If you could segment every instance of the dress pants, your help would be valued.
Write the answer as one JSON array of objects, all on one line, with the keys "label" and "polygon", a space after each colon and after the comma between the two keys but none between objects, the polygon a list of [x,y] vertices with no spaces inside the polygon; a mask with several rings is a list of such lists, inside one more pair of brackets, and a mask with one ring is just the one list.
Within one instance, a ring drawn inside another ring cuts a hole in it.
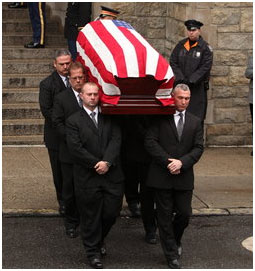
[{"label": "dress pants", "polygon": [[33,31],[33,42],[36,43],[43,45],[45,44],[45,24],[46,26],[45,19],[45,2],[29,2],[28,5],[29,13]]},{"label": "dress pants", "polygon": [[167,260],[179,259],[177,247],[181,243],[181,239],[185,229],[189,223],[189,219],[192,213],[191,203],[193,190],[188,190],[160,189],[155,189],[155,196],[157,212],[157,217],[159,232],[160,239],[162,248]]},{"label": "dress pants", "polygon": [[50,161],[52,171],[53,179],[57,197],[58,202],[61,204],[63,203],[62,192],[63,181],[61,169],[61,164],[59,160],[59,154],[58,150],[49,149],[48,147],[48,153]]},{"label": "dress pants", "polygon": [[75,195],[74,188],[73,165],[74,164],[65,163],[61,162],[61,166],[63,178],[63,186],[62,195],[65,206],[65,219],[64,217],[65,225],[66,229],[75,228],[79,225],[79,215],[78,208],[77,208]]},{"label": "dress pants", "polygon": [[100,256],[100,248],[103,243],[105,238],[114,224],[118,216],[119,216],[122,205],[123,189],[123,183],[113,183],[101,175],[101,180],[96,186],[92,187],[82,187],[78,184],[75,183],[75,190],[77,202],[81,220],[80,227],[83,244],[85,248],[86,254],[88,258]]}]

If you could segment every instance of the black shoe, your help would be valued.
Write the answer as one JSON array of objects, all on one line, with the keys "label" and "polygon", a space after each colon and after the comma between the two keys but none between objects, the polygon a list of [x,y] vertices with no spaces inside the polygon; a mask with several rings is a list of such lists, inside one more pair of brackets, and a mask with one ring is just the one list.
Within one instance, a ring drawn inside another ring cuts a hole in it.
[{"label": "black shoe", "polygon": [[13,2],[15,3],[8,4],[8,8],[27,8],[27,4],[23,3],[22,5],[20,2]]},{"label": "black shoe", "polygon": [[25,48],[33,48],[31,49],[38,48],[44,48],[45,46],[43,44],[31,42],[29,43],[24,45]]},{"label": "black shoe", "polygon": [[141,212],[138,204],[136,203],[134,204],[129,204],[128,207],[131,213],[131,216],[135,218],[140,218],[141,216]]},{"label": "black shoe", "polygon": [[100,258],[96,257],[91,257],[93,258],[89,258],[89,263],[92,268],[98,269],[102,269],[103,267],[103,265]]},{"label": "black shoe", "polygon": [[71,229],[66,229],[66,235],[70,238],[74,238],[78,237],[78,233],[76,229],[74,228],[69,228]]},{"label": "black shoe", "polygon": [[59,214],[62,216],[66,215],[65,214],[65,205],[61,204],[59,206]]},{"label": "black shoe", "polygon": [[149,244],[156,244],[157,243],[156,234],[154,233],[146,233],[145,237],[145,241]]},{"label": "black shoe", "polygon": [[168,265],[170,269],[181,269],[180,263],[179,263],[178,259],[173,259],[175,260],[168,260]]}]

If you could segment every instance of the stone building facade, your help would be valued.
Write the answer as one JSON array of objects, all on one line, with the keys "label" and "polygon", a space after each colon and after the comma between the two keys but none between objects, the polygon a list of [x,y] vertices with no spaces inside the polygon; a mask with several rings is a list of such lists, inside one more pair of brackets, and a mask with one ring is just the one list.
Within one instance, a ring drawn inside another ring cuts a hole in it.
[{"label": "stone building facade", "polygon": [[[214,60],[210,82],[210,88],[208,94],[208,107],[205,125],[206,146],[241,146],[252,145],[252,123],[247,99],[248,87],[248,80],[244,75],[248,56],[252,54],[253,44],[253,2],[205,2],[201,3],[197,2],[120,2],[99,3],[93,2],[93,17],[95,18],[99,13],[101,4],[119,10],[122,14],[118,17],[128,22],[142,35],[168,60],[170,55],[177,42],[186,36],[186,30],[183,23],[188,19],[196,19],[203,22],[202,33],[203,38],[209,42],[213,49],[214,53]],[[48,3],[52,8],[53,14],[59,16],[64,24],[66,3],[55,2],[57,3]]]}]

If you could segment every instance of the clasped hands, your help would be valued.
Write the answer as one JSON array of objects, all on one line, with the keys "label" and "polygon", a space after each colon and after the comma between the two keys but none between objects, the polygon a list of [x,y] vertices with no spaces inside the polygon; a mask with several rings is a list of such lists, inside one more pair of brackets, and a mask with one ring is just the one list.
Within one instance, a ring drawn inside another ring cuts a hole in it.
[{"label": "clasped hands", "polygon": [[169,158],[168,161],[170,162],[167,167],[167,168],[171,174],[175,175],[180,174],[180,170],[182,166],[182,162],[180,160],[176,159]]},{"label": "clasped hands", "polygon": [[94,167],[97,173],[101,175],[106,174],[109,169],[108,163],[105,161],[99,161]]}]

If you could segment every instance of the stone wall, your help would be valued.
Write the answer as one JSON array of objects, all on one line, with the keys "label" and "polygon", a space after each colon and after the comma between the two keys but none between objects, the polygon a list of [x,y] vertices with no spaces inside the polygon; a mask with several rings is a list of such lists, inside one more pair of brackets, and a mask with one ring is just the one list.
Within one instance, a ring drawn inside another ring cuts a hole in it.
[{"label": "stone wall", "polygon": [[[183,24],[185,20],[194,18],[203,22],[202,33],[203,38],[208,41],[213,48],[214,52],[214,62],[211,74],[210,89],[208,92],[208,107],[205,125],[206,144],[209,146],[214,145],[222,146],[243,145],[252,145],[252,127],[247,98],[248,88],[248,81],[244,76],[248,55],[252,54],[253,24],[253,2],[216,2],[212,3],[206,2],[202,3],[196,2],[112,2],[106,3],[93,3],[93,19],[100,13],[100,5],[104,5],[119,10],[122,14],[118,17],[128,22],[142,35],[168,60],[170,55],[177,42],[186,36],[186,30]],[[65,3],[48,3],[54,5],[63,18],[63,8]]]}]

